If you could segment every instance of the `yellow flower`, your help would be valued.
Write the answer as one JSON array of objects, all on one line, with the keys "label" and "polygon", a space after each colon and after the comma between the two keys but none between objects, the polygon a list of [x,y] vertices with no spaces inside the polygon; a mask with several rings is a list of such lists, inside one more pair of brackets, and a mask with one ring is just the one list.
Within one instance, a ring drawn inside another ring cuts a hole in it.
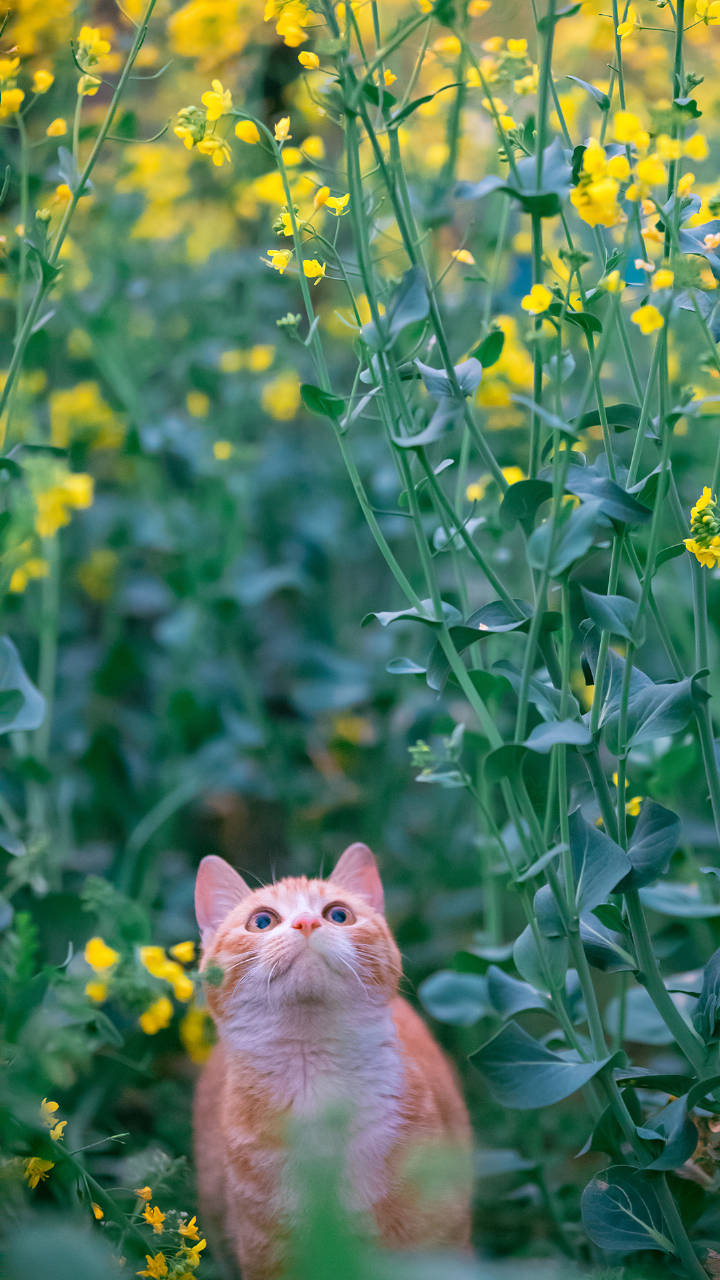
[{"label": "yellow flower", "polygon": [[631,315],[631,321],[638,326],[643,335],[647,336],[656,330],[662,329],[664,325],[664,319],[659,310],[652,304],[646,304],[635,310]]},{"label": "yellow flower", "polygon": [[695,161],[702,161],[706,159],[709,153],[708,143],[706,137],[700,133],[696,133],[685,141],[684,146],[684,154]]},{"label": "yellow flower", "polygon": [[211,402],[209,397],[205,393],[194,389],[189,391],[186,396],[186,406],[190,414],[195,417],[200,418],[207,416],[211,407]]},{"label": "yellow flower", "polygon": [[349,204],[350,196],[348,192],[345,195],[337,197],[329,196],[325,199],[324,204],[335,216],[340,216],[346,212]]},{"label": "yellow flower", "polygon": [[86,962],[96,973],[103,974],[116,965],[120,958],[119,953],[107,945],[101,937],[95,936],[87,942],[84,951],[84,957]]},{"label": "yellow flower", "polygon": [[284,273],[292,257],[292,250],[281,250],[271,249],[267,251],[267,256],[264,260],[268,265],[281,274]]},{"label": "yellow flower", "polygon": [[634,7],[631,3],[627,8],[626,14],[624,20],[617,25],[617,34],[621,39],[633,32],[638,23],[638,16]]},{"label": "yellow flower", "polygon": [[696,21],[701,21],[707,26],[720,24],[720,3],[716,0],[696,0],[695,17]]},{"label": "yellow flower", "polygon": [[213,454],[216,460],[227,461],[232,455],[233,449],[231,442],[224,440],[216,440],[213,444]]},{"label": "yellow flower", "polygon": [[665,182],[667,177],[667,172],[665,166],[656,155],[652,155],[638,161],[636,168],[637,176],[640,182],[650,185],[659,185]]},{"label": "yellow flower", "polygon": [[161,1251],[153,1256],[146,1255],[146,1268],[137,1272],[137,1275],[149,1278],[149,1280],[163,1280],[163,1278],[168,1276],[168,1269],[165,1257]]},{"label": "yellow flower", "polygon": [[35,1189],[41,1181],[46,1181],[50,1172],[55,1166],[54,1162],[43,1159],[39,1157],[30,1157],[24,1161],[24,1175],[31,1189]]},{"label": "yellow flower", "polygon": [[110,50],[110,42],[103,37],[100,29],[83,25],[79,33],[77,51],[78,61],[85,67],[96,65]]},{"label": "yellow flower", "polygon": [[214,78],[211,83],[211,90],[205,92],[201,97],[201,102],[205,106],[207,119],[210,123],[216,121],[232,109],[232,95],[230,90],[225,90],[220,80]]},{"label": "yellow flower", "polygon": [[160,1211],[159,1206],[154,1206],[146,1205],[143,1211],[143,1216],[146,1222],[153,1227],[153,1231],[156,1235],[162,1233],[166,1215]]},{"label": "yellow flower", "polygon": [[92,1201],[91,1204],[91,1209],[94,1216],[96,1220],[100,1220],[104,1217],[104,1213],[101,1207],[96,1202]]},{"label": "yellow flower", "polygon": [[298,56],[298,61],[303,68],[307,70],[313,70],[318,68],[320,64],[318,55],[313,52],[307,51],[302,51]]},{"label": "yellow flower", "polygon": [[0,56],[0,84],[4,83],[15,78],[20,66],[20,58],[16,57]]},{"label": "yellow flower", "polygon": [[637,115],[627,110],[620,110],[613,116],[613,128],[616,141],[623,143],[635,143],[638,137],[643,138],[647,136]]},{"label": "yellow flower", "polygon": [[98,78],[88,74],[84,74],[78,79],[77,90],[78,96],[95,96],[100,88],[102,81]]},{"label": "yellow flower", "polygon": [[389,87],[397,81],[397,77],[389,68],[385,68],[383,75],[383,78],[385,87]]},{"label": "yellow flower", "polygon": [[[191,940],[178,943],[170,948],[170,955],[182,963],[188,964],[193,962],[195,958],[196,950],[195,942]],[[223,443],[229,442],[216,442],[216,444]]]},{"label": "yellow flower", "polygon": [[711,568],[720,562],[720,517],[717,510],[717,501],[710,488],[706,486],[692,509],[690,524],[692,537],[684,540],[685,546],[696,558],[703,567]]},{"label": "yellow flower", "polygon": [[290,370],[282,373],[264,383],[261,394],[261,402],[263,410],[278,421],[290,421],[295,417],[300,406],[300,383],[296,374]]},{"label": "yellow flower", "polygon": [[553,296],[550,290],[545,286],[541,284],[536,284],[532,286],[530,293],[521,299],[521,307],[527,312],[532,315],[539,315],[546,311],[553,300]]},{"label": "yellow flower", "polygon": [[10,592],[20,593],[25,590],[30,581],[46,578],[49,573],[49,562],[42,557],[32,556],[14,570],[11,576],[9,586]]},{"label": "yellow flower", "polygon": [[652,291],[657,291],[672,287],[674,280],[674,272],[667,268],[659,268],[654,274],[651,279],[651,287]]},{"label": "yellow flower", "polygon": [[92,477],[83,473],[67,474],[55,484],[34,494],[37,513],[35,523],[36,532],[42,537],[52,537],[59,529],[70,522],[69,508],[84,508],[91,505],[93,496],[93,482]]},{"label": "yellow flower", "polygon": [[178,1231],[180,1235],[187,1239],[195,1240],[199,1240],[199,1231],[196,1222],[196,1216],[194,1215],[188,1222],[179,1226]]},{"label": "yellow flower", "polygon": [[134,1194],[146,1201],[152,1200],[152,1190],[148,1185],[134,1189]]},{"label": "yellow flower", "polygon": [[458,250],[453,250],[451,253],[452,258],[459,263],[466,265],[475,265],[475,261],[474,257],[470,251],[466,249],[460,249]]},{"label": "yellow flower", "polygon": [[0,118],[6,118],[18,111],[25,97],[24,92],[18,88],[4,89],[0,93]]},{"label": "yellow flower", "polygon": [[198,152],[211,158],[214,166],[219,167],[231,160],[231,152],[230,147],[226,140],[214,135],[206,135],[197,144],[197,148]]},{"label": "yellow flower", "polygon": [[614,269],[603,278],[600,283],[609,293],[618,293],[622,291],[625,286],[619,270]]},{"label": "yellow flower", "polygon": [[34,72],[32,87],[33,92],[37,94],[43,94],[47,92],[54,82],[54,74],[46,69],[39,69]]},{"label": "yellow flower", "polygon": [[311,135],[306,138],[302,144],[302,149],[306,156],[311,159],[317,161],[323,159],[325,154],[325,145],[323,139],[318,135]]},{"label": "yellow flower", "polygon": [[613,178],[623,181],[627,180],[630,174],[630,166],[626,156],[619,154],[609,158],[607,162],[607,173]]},{"label": "yellow flower", "polygon": [[248,354],[247,361],[248,368],[254,372],[264,372],[272,365],[275,354],[275,347],[271,344],[255,344],[250,350]]},{"label": "yellow flower", "polygon": [[103,982],[95,982],[91,981],[86,984],[85,989],[85,993],[91,1001],[101,1003],[106,1000],[108,992],[107,984]]},{"label": "yellow flower", "polygon": [[200,1254],[206,1247],[207,1242],[204,1238],[193,1245],[183,1247],[183,1252],[190,1266],[194,1268],[198,1266],[200,1262]]},{"label": "yellow flower", "polygon": [[292,136],[289,131],[290,127],[290,118],[287,116],[281,118],[276,124],[274,130],[274,136],[276,141],[282,144],[286,141],[290,140]]},{"label": "yellow flower", "polygon": [[246,143],[253,145],[260,142],[260,135],[256,125],[251,120],[239,120],[235,126],[235,134],[238,139]]},{"label": "yellow flower", "polygon": [[326,264],[320,262],[316,259],[307,259],[303,261],[303,270],[305,277],[311,280],[316,284],[325,276],[326,270]]},{"label": "yellow flower", "polygon": [[52,1100],[48,1100],[46,1097],[41,1100],[41,1111],[43,1120],[49,1125],[55,1124],[54,1117],[59,1108],[59,1102]]},{"label": "yellow flower", "polygon": [[64,1130],[67,1125],[67,1120],[60,1120],[50,1129],[49,1136],[54,1141],[58,1141],[62,1138]]},{"label": "yellow flower", "polygon": [[46,135],[49,137],[61,137],[66,135],[67,131],[67,125],[65,120],[59,117],[53,120],[46,128]]},{"label": "yellow flower", "polygon": [[319,187],[314,196],[313,203],[314,208],[317,209],[325,205],[330,195],[330,188],[326,185]]},{"label": "yellow flower", "polygon": [[626,812],[629,816],[636,817],[639,815],[642,805],[642,796],[635,796],[626,802],[625,809],[626,807]]},{"label": "yellow flower", "polygon": [[148,1007],[139,1017],[139,1025],[146,1035],[154,1035],[168,1026],[173,1016],[173,1007],[171,1001],[165,996],[161,996]]}]

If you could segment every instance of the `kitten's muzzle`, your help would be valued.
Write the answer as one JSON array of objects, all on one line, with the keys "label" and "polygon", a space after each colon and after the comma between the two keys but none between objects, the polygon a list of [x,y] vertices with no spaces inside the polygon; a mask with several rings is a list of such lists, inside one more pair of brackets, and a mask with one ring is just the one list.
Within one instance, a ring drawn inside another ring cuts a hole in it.
[{"label": "kitten's muzzle", "polygon": [[321,926],[322,922],[321,918],[317,915],[309,912],[304,912],[295,917],[291,922],[291,928],[299,930],[308,939],[314,931]]}]

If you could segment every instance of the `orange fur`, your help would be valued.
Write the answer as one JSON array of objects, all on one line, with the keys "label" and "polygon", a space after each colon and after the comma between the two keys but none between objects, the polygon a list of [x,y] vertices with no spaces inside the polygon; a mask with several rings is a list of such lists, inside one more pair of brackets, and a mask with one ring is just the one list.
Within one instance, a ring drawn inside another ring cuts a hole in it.
[{"label": "orange fur", "polygon": [[[224,976],[219,986],[207,985],[207,996],[220,1038],[197,1086],[194,1116],[196,1158],[201,1210],[211,1230],[242,1268],[243,1280],[273,1280],[282,1266],[285,1240],[298,1212],[298,1189],[292,1182],[290,1128],[304,1125],[314,1144],[343,1161],[343,1199],[348,1209],[370,1223],[382,1243],[392,1248],[469,1247],[471,1126],[451,1066],[416,1013],[396,994],[401,972],[400,957],[382,912],[382,890],[373,855],[361,844],[347,849],[328,881],[293,877],[254,892],[221,858],[204,859],[198,875],[196,907],[203,938],[203,967],[220,966]],[[340,907],[348,922],[334,922],[327,913]],[[344,1125],[333,1126],[329,1118],[342,1113]]]}]

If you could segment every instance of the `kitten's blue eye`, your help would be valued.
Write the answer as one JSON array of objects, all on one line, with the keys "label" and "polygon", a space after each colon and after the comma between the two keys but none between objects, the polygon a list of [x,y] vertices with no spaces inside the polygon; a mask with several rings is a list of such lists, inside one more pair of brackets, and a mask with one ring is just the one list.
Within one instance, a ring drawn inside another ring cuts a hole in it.
[{"label": "kitten's blue eye", "polygon": [[252,914],[247,923],[246,928],[250,931],[264,931],[272,928],[279,923],[279,916],[273,911],[269,909],[262,909]]},{"label": "kitten's blue eye", "polygon": [[331,922],[337,925],[348,925],[355,922],[355,917],[350,909],[339,905],[332,905],[325,908],[323,915]]}]

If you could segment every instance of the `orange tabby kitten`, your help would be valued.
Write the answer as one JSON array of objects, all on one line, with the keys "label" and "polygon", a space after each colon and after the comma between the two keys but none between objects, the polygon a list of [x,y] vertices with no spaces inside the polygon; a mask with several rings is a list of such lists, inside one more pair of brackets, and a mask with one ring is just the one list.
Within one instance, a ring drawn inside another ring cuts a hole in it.
[{"label": "orange tabby kitten", "polygon": [[[196,912],[203,942],[203,967],[219,966],[225,975],[220,985],[207,984],[207,997],[220,1037],[198,1083],[193,1117],[201,1213],[241,1266],[243,1280],[272,1280],[282,1267],[283,1241],[292,1225],[294,1196],[287,1178],[289,1121],[318,1125],[331,1107],[344,1108],[349,1120],[338,1152],[343,1158],[343,1199],[349,1209],[366,1215],[383,1244],[391,1248],[468,1247],[470,1226],[470,1125],[452,1069],[420,1018],[397,993],[402,961],[383,914],[383,890],[373,854],[360,842],[346,849],[328,880],[291,878],[254,891],[221,857],[205,857],[199,867],[195,892]],[[452,1185],[423,1194],[417,1175],[448,1146],[454,1154]],[[415,1154],[415,1177],[408,1165]]]}]

